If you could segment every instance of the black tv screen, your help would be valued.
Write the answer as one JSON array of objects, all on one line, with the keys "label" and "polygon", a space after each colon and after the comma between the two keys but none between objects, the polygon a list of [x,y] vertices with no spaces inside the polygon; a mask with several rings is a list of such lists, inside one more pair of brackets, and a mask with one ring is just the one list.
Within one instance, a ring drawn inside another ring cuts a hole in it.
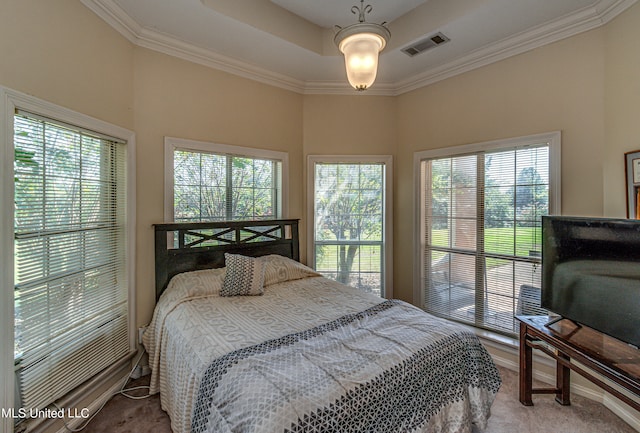
[{"label": "black tv screen", "polygon": [[542,290],[541,303],[543,307],[563,317],[592,328],[640,348],[640,220],[554,216],[545,216],[542,220]]}]

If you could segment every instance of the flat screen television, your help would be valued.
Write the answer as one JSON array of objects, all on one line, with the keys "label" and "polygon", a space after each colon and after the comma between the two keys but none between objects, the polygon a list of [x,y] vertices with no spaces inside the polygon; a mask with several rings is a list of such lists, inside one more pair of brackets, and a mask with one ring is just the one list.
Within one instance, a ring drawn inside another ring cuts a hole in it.
[{"label": "flat screen television", "polygon": [[640,347],[640,220],[554,216],[543,216],[542,221],[542,274],[541,305],[550,311],[578,323],[595,329],[636,347]]}]

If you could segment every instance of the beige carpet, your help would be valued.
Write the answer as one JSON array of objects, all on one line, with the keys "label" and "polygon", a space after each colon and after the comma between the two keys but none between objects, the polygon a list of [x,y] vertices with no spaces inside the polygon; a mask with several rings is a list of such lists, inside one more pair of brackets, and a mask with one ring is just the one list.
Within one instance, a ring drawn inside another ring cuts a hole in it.
[{"label": "beige carpet", "polygon": [[[561,406],[555,402],[552,395],[534,395],[534,407],[525,407],[519,403],[517,373],[500,367],[503,383],[492,409],[492,413],[486,433],[530,433],[547,432],[578,433],[635,433],[635,430],[602,405],[576,395],[572,396],[572,406]],[[169,417],[160,408],[158,395],[142,400],[131,400],[119,395],[112,398],[83,432],[90,433],[171,433]],[[144,384],[148,377],[136,381],[128,386]]]},{"label": "beige carpet", "polygon": [[[486,433],[532,433],[547,432],[578,433],[635,433],[636,431],[601,404],[580,396],[572,394],[570,406],[563,406],[555,402],[554,396],[541,394],[533,396],[534,406],[523,406],[518,399],[518,373],[504,368],[499,368],[503,382],[500,390],[492,407],[492,413]],[[538,382],[535,387],[549,387]]]}]

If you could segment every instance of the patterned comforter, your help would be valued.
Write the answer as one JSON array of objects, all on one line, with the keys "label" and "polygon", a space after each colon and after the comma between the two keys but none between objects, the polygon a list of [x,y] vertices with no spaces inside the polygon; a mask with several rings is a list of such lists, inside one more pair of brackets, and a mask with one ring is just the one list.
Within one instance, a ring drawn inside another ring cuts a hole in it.
[{"label": "patterned comforter", "polygon": [[174,432],[259,433],[290,432],[470,432],[472,424],[485,429],[491,405],[500,385],[499,375],[489,355],[474,334],[401,301],[385,301],[323,278],[299,264],[285,259],[273,259],[268,266],[265,296],[222,298],[218,294],[225,270],[198,271],[176,277],[159,302],[144,342],[150,355],[152,393],[160,391],[162,406],[170,415]]}]

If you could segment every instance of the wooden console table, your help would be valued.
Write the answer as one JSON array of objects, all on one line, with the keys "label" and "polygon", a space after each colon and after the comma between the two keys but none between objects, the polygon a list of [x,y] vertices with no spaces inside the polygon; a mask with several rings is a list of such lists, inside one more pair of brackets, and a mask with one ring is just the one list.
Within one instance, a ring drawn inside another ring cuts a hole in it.
[{"label": "wooden console table", "polygon": [[[564,405],[570,405],[570,371],[573,370],[640,412],[640,350],[585,326],[580,326],[565,318],[549,326],[544,326],[551,318],[547,316],[515,316],[520,323],[519,398],[521,403],[528,406],[533,405],[532,394],[555,394],[556,401]],[[532,384],[533,372],[532,363],[533,349],[538,349],[556,360],[556,388],[533,389]],[[634,394],[637,398],[631,398],[573,362],[573,360],[594,371]]]}]

